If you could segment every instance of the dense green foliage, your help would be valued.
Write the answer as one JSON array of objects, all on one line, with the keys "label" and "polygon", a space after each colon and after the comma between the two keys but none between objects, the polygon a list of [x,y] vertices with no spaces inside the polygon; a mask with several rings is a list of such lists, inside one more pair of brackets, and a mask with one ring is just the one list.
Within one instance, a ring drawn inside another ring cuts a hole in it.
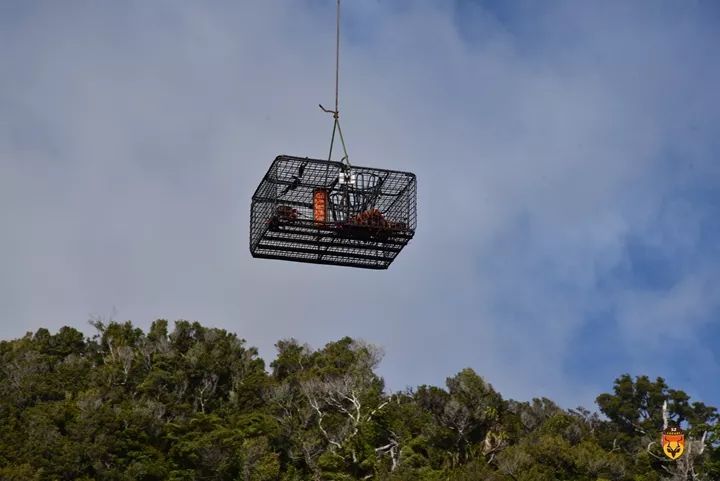
[{"label": "dense green foliage", "polygon": [[[278,357],[267,368],[255,349],[228,332],[182,321],[169,333],[167,321],[159,320],[145,333],[128,323],[95,323],[98,334],[92,339],[67,326],[54,335],[43,329],[17,340],[0,342],[0,480],[285,480],[507,480],[511,481],[598,480],[654,481],[664,479],[720,479],[720,431],[716,410],[668,387],[663,380],[622,375],[611,390],[596,399],[602,415],[582,409],[564,410],[546,398],[523,402],[505,399],[470,368],[448,379],[444,388],[426,386],[390,394],[374,371],[381,356],[376,347],[345,338],[315,351],[291,339],[277,343]],[[663,456],[658,442],[663,424],[662,405],[667,400],[670,420],[688,431],[688,452],[675,463]]]}]

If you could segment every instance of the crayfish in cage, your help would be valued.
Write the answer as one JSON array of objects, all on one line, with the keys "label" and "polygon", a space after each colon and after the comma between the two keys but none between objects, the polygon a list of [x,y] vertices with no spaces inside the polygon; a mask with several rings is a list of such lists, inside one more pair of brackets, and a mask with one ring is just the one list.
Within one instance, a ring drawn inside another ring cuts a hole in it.
[{"label": "crayfish in cage", "polygon": [[301,215],[298,210],[289,206],[281,205],[276,208],[276,215],[279,220],[292,221],[297,220]]},{"label": "crayfish in cage", "polygon": [[359,225],[383,228],[389,228],[390,224],[384,217],[382,213],[378,209],[374,208],[369,210],[362,212],[350,218],[350,223]]},{"label": "crayfish in cage", "polygon": [[275,212],[271,219],[266,222],[273,227],[277,227],[281,221],[284,222],[289,222],[298,220],[302,216],[297,209],[284,205],[279,205],[275,210]]},{"label": "crayfish in cage", "polygon": [[350,218],[350,223],[352,224],[377,228],[379,229],[404,230],[407,228],[407,224],[403,222],[394,222],[388,221],[378,209],[374,208],[360,213]]}]

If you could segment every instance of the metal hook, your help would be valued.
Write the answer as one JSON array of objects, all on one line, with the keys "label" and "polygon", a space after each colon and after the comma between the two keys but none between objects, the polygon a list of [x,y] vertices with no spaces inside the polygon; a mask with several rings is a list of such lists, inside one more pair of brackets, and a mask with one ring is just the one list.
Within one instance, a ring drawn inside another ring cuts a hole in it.
[{"label": "metal hook", "polygon": [[330,110],[325,108],[320,104],[319,105],[320,109],[327,113],[332,113],[334,118],[336,118],[336,120],[339,116],[339,111],[334,110]]}]

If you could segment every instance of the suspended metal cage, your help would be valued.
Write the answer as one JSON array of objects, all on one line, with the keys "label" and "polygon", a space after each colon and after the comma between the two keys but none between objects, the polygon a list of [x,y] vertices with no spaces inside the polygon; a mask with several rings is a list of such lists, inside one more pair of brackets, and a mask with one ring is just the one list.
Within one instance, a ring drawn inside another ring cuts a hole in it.
[{"label": "suspended metal cage", "polygon": [[250,250],[253,257],[385,270],[414,235],[416,227],[416,177],[412,173],[353,166],[338,162],[288,156],[277,156],[252,197],[250,231]]}]

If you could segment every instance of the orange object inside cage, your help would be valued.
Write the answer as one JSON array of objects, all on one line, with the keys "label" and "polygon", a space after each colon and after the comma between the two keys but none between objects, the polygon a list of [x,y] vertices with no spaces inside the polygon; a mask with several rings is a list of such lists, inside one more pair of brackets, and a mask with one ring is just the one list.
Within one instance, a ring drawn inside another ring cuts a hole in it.
[{"label": "orange object inside cage", "polygon": [[317,223],[325,223],[327,220],[327,214],[328,194],[327,190],[323,189],[316,189],[313,194],[314,221]]}]

